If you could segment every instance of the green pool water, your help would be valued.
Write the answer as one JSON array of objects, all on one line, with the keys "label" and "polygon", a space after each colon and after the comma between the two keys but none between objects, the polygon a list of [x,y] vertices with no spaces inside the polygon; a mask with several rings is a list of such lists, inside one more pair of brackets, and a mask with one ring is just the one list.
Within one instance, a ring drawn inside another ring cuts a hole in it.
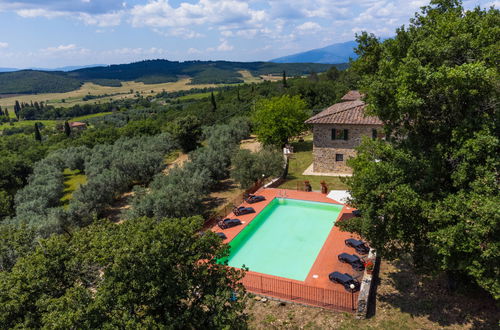
[{"label": "green pool water", "polygon": [[342,208],[342,205],[290,199],[281,199],[275,198],[257,215],[255,219],[230,242],[231,251],[227,261],[230,266],[241,268],[243,264],[252,271],[278,276],[301,281],[305,280],[313,264],[332,228]]}]

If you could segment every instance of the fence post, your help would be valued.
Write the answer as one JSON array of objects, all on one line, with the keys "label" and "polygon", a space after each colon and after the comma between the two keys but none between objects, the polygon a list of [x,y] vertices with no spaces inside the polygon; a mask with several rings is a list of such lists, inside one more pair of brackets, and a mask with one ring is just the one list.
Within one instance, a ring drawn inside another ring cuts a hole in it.
[{"label": "fence post", "polygon": [[290,300],[293,300],[293,283],[290,281],[289,280],[290,286]]}]

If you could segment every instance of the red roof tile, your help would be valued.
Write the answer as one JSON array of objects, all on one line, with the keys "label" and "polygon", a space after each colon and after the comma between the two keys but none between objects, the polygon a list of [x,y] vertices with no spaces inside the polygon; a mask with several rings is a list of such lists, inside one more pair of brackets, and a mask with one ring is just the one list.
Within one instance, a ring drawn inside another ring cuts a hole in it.
[{"label": "red roof tile", "polygon": [[361,94],[359,91],[355,90],[351,90],[340,99],[343,101],[352,101],[359,100],[364,97],[364,94]]},{"label": "red roof tile", "polygon": [[72,127],[75,127],[86,126],[86,124],[82,122],[71,122],[68,124]]},{"label": "red roof tile", "polygon": [[374,116],[369,116],[365,115],[365,110],[366,104],[360,100],[356,100],[354,101],[350,101],[338,103],[333,105],[312,117],[307,120],[306,123],[311,124],[350,124],[373,125],[383,125],[382,121],[378,118]]}]

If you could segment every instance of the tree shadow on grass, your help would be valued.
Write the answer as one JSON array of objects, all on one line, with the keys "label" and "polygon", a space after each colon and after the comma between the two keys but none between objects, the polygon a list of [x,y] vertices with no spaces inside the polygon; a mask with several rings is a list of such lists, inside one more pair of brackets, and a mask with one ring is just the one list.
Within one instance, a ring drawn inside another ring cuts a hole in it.
[{"label": "tree shadow on grass", "polygon": [[[231,203],[234,196],[231,196],[231,191],[235,191],[239,186],[231,179],[227,179],[219,182],[217,184],[209,195],[203,199],[202,203],[203,203],[205,210],[207,210],[207,215],[209,215],[211,211],[218,209],[227,203]],[[226,205],[227,213],[229,213],[232,209],[232,207],[237,205]]]},{"label": "tree shadow on grass", "polygon": [[294,142],[292,143],[294,150],[294,152],[299,152],[312,151],[313,149],[313,142],[311,141],[303,141],[299,142]]},{"label": "tree shadow on grass", "polygon": [[408,261],[395,262],[396,267],[385,272],[383,281],[387,282],[379,291],[377,299],[381,302],[387,303],[414,317],[424,316],[442,326],[462,325],[471,324],[474,329],[493,329],[498,327],[498,317],[500,310],[493,299],[486,293],[479,288],[474,291],[469,289],[463,292],[453,292],[448,289],[445,276],[433,278],[415,273],[414,269]]}]

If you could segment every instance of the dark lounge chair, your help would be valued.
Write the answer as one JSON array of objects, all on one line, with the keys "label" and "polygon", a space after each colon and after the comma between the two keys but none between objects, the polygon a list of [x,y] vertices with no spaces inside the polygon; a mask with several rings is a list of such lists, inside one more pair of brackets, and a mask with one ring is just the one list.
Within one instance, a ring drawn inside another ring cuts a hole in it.
[{"label": "dark lounge chair", "polygon": [[252,213],[255,213],[255,210],[251,207],[247,207],[241,206],[237,208],[235,208],[233,209],[233,213],[238,216],[241,215]]},{"label": "dark lounge chair", "polygon": [[227,218],[218,222],[218,226],[222,229],[225,229],[233,227],[242,224],[240,220],[238,219],[233,219]]},{"label": "dark lounge chair", "polygon": [[250,194],[245,197],[245,201],[250,204],[251,204],[266,200],[264,196]]},{"label": "dark lounge chair", "polygon": [[[330,281],[343,285],[346,290],[354,292],[359,291],[360,287],[360,283],[350,275],[346,273],[341,273],[336,271],[331,273],[330,272],[329,277]],[[352,285],[353,283],[354,287],[352,290],[350,287],[351,283]]]},{"label": "dark lounge chair", "polygon": [[338,260],[343,263],[347,263],[350,264],[353,269],[357,271],[363,271],[365,268],[363,261],[356,255],[352,255],[347,253],[342,253],[338,255]]},{"label": "dark lounge chair", "polygon": [[350,239],[346,239],[345,242],[346,246],[353,248],[354,248],[357,253],[364,255],[369,253],[369,247],[365,244],[367,243],[351,238]]}]

